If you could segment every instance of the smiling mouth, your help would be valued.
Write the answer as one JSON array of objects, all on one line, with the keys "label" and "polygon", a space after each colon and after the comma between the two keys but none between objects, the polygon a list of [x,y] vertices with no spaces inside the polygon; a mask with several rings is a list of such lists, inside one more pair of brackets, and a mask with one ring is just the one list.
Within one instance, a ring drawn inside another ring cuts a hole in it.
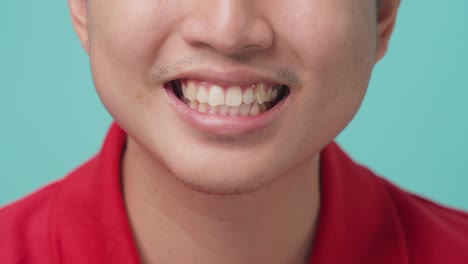
[{"label": "smiling mouth", "polygon": [[170,82],[169,84],[177,98],[193,110],[200,112],[214,115],[240,117],[256,116],[273,108],[281,101],[285,99],[289,93],[289,87],[285,85],[268,83],[259,83],[241,86],[235,85],[228,85],[214,84],[192,79],[179,79]]}]

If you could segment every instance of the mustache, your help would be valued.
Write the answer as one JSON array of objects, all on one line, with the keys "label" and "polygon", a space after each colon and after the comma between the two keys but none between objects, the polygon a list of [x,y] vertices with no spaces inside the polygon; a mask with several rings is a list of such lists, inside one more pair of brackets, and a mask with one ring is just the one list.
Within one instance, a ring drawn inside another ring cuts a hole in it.
[{"label": "mustache", "polygon": [[299,73],[289,67],[280,65],[276,66],[270,63],[253,61],[250,57],[234,58],[221,58],[206,54],[200,54],[202,55],[188,57],[184,57],[169,61],[164,61],[155,65],[152,80],[155,83],[160,83],[166,81],[178,73],[194,69],[201,66],[217,65],[220,69],[224,67],[229,68],[240,68],[247,69],[274,77],[286,84],[291,88],[302,89],[303,80]]}]

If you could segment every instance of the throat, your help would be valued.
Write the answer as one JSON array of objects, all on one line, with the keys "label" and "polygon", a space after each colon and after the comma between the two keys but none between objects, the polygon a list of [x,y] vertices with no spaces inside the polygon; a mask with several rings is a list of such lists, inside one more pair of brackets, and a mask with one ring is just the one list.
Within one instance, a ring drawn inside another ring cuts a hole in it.
[{"label": "throat", "polygon": [[[162,163],[157,163],[153,160],[142,157],[144,150],[137,149],[130,139],[124,156],[123,179],[124,197],[137,247],[143,263],[279,263],[306,263],[314,234],[319,205],[318,177],[310,177],[310,173],[305,174],[297,172],[256,192],[243,195],[216,196],[196,192],[186,187],[171,174]],[[310,171],[313,167],[318,170],[318,162],[313,161],[304,170]]]}]

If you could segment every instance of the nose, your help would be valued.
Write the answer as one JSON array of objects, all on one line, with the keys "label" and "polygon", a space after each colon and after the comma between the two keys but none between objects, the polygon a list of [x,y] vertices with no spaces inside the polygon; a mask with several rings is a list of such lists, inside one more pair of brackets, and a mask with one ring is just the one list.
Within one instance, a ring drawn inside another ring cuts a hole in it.
[{"label": "nose", "polygon": [[267,18],[263,16],[261,10],[255,7],[255,1],[249,0],[213,0],[209,1],[193,0],[194,4],[182,27],[182,35],[184,40],[189,44],[197,47],[202,46],[209,47],[219,53],[230,56],[236,55],[240,55],[254,51],[265,50],[272,46],[274,39],[273,29],[268,22]]}]

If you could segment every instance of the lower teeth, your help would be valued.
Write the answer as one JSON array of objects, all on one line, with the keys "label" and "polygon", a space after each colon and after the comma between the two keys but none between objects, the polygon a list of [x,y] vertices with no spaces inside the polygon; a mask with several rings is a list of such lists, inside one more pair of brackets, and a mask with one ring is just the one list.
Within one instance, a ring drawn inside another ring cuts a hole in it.
[{"label": "lower teeth", "polygon": [[191,101],[183,100],[183,102],[187,104],[191,109],[204,113],[220,115],[225,116],[255,116],[266,111],[270,109],[267,103],[260,104],[256,103],[246,104],[242,104],[238,106],[228,106],[224,105],[216,106],[211,106],[206,103],[200,103],[196,101]]}]

